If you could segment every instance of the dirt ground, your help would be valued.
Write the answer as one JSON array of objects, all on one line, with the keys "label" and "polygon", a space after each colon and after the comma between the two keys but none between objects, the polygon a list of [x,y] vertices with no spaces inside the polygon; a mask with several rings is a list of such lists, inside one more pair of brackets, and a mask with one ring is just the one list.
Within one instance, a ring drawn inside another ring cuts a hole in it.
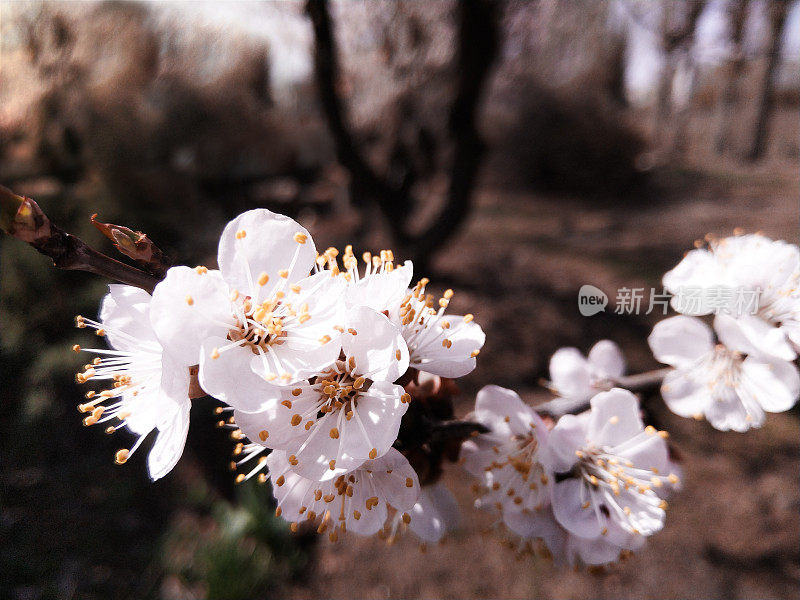
[{"label": "dirt ground", "polygon": [[[461,502],[462,526],[443,544],[420,551],[418,541],[408,534],[390,547],[380,540],[349,536],[346,542],[318,544],[315,569],[309,569],[308,578],[280,592],[291,598],[552,598],[795,598],[800,585],[800,490],[796,484],[800,430],[797,411],[770,416],[764,428],[745,434],[717,432],[705,423],[674,417],[657,397],[646,399],[647,410],[660,427],[667,429],[684,463],[683,489],[671,499],[665,530],[653,537],[644,551],[600,575],[555,568],[543,559],[521,558],[502,544],[492,516],[472,509],[469,477],[453,464],[444,479]],[[456,290],[452,310],[473,312],[489,334],[476,371],[463,380],[460,413],[465,414],[479,386],[492,382],[514,388],[530,403],[548,399],[536,382],[545,375],[548,356],[560,346],[577,344],[587,351],[593,340],[609,337],[622,345],[632,372],[656,367],[644,339],[658,316],[601,314],[587,319],[577,312],[576,289],[588,282],[609,293],[612,309],[617,288],[658,287],[660,277],[705,233],[729,235],[736,226],[796,242],[798,229],[798,171],[792,160],[776,158],[761,166],[749,167],[701,156],[691,156],[691,166],[662,173],[651,199],[622,206],[516,192],[488,186],[479,195],[479,205],[466,229],[435,262],[436,280]]]}]

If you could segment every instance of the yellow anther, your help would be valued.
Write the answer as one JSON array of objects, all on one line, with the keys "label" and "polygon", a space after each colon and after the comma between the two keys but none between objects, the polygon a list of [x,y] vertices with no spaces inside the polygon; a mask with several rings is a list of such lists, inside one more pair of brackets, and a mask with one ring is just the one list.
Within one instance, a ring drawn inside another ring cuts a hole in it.
[{"label": "yellow anther", "polygon": [[257,281],[258,281],[259,286],[263,286],[267,284],[269,280],[269,276],[266,272],[262,272],[259,276]]},{"label": "yellow anther", "polygon": [[267,440],[269,436],[269,432],[267,430],[263,430],[259,432],[259,438],[262,442]]},{"label": "yellow anther", "polygon": [[291,425],[293,426],[297,426],[301,423],[302,419],[301,415],[297,414],[294,414],[291,419]]},{"label": "yellow anther", "polygon": [[359,389],[363,386],[365,382],[365,377],[361,376],[354,381],[353,386],[355,389]]},{"label": "yellow anther", "polygon": [[400,361],[402,356],[402,354],[400,350],[398,348],[395,353],[396,360]]},{"label": "yellow anther", "polygon": [[200,275],[206,274],[209,272],[208,271],[207,267],[203,266],[197,266],[195,269],[196,273]]},{"label": "yellow anther", "polygon": [[480,352],[480,350],[478,348],[470,353],[470,357],[476,357]]},{"label": "yellow anther", "polygon": [[446,338],[442,340],[442,346],[449,349],[452,345],[452,341]]},{"label": "yellow anther", "polygon": [[115,454],[115,463],[120,465],[125,463],[128,459],[130,453],[128,449],[119,449]]},{"label": "yellow anther", "polygon": [[348,328],[347,330],[349,334],[355,336],[357,335],[357,331],[353,328]]},{"label": "yellow anther", "polygon": [[294,235],[294,239],[297,243],[301,244],[305,244],[307,240],[307,235],[304,234],[300,232],[298,232]]},{"label": "yellow anther", "polygon": [[329,466],[330,470],[335,470],[336,460],[334,459],[330,461],[329,462]]},{"label": "yellow anther", "polygon": [[404,403],[409,403],[411,400],[411,395],[407,393],[404,393],[401,397],[401,402]]},{"label": "yellow anther", "polygon": [[319,337],[319,342],[324,345],[331,341],[331,336],[327,335],[325,335],[320,338]]},{"label": "yellow anther", "polygon": [[377,450],[376,448],[372,448],[369,453],[369,458],[374,460],[377,456]]},{"label": "yellow anther", "polygon": [[72,350],[75,352],[80,352],[81,348],[80,345],[76,344],[72,346]]},{"label": "yellow anther", "polygon": [[236,476],[235,481],[238,485],[239,484],[245,481],[246,477],[244,474],[240,474]]},{"label": "yellow anther", "polygon": [[247,230],[242,229],[237,232],[235,237],[240,240],[245,238],[247,234],[246,231]]},{"label": "yellow anther", "polygon": [[468,323],[474,320],[474,316],[471,314],[467,314],[463,317],[463,321],[466,323]]},{"label": "yellow anther", "polygon": [[339,437],[339,433],[338,429],[334,427],[330,429],[329,434],[330,438],[333,439],[338,439]]},{"label": "yellow anther", "polygon": [[213,348],[213,349],[210,356],[214,360],[218,359],[220,355],[218,348]]},{"label": "yellow anther", "polygon": [[615,425],[619,423],[619,417],[615,415],[610,418],[609,421],[610,424]]},{"label": "yellow anther", "polygon": [[288,278],[289,272],[288,270],[284,269],[278,271],[278,274],[280,277],[285,279]]},{"label": "yellow anther", "polygon": [[414,486],[413,478],[407,477],[405,481],[405,483],[406,487],[410,488]]},{"label": "yellow anther", "polygon": [[290,289],[293,293],[298,294],[301,292],[301,286],[297,284],[292,284],[291,286],[290,284]]}]

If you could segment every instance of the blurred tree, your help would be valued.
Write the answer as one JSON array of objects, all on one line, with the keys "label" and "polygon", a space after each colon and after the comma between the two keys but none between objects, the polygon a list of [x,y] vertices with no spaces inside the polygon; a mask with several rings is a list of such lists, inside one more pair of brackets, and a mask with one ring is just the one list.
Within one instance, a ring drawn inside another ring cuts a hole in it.
[{"label": "blurred tree", "polygon": [[[656,134],[659,146],[669,155],[673,157],[683,152],[685,144],[686,126],[696,74],[696,66],[691,52],[694,41],[697,22],[706,5],[706,0],[690,0],[686,2],[676,2],[665,0],[661,5],[661,18],[660,43],[663,55],[663,60],[657,88],[656,113]],[[679,69],[683,70],[689,82],[685,94],[677,108],[674,102],[674,85],[676,74]]]},{"label": "blurred tree", "polygon": [[765,152],[769,134],[769,124],[775,101],[775,84],[776,72],[780,63],[784,24],[785,24],[789,0],[770,0],[767,7],[769,22],[769,32],[767,58],[767,63],[759,90],[757,105],[756,121],[746,157],[749,161],[754,161],[762,157]]},{"label": "blurred tree", "polygon": [[[458,47],[456,62],[457,84],[447,123],[452,155],[448,172],[448,191],[443,205],[434,219],[419,232],[414,232],[410,220],[415,203],[412,187],[418,175],[409,161],[402,145],[395,145],[392,155],[394,166],[401,165],[401,170],[381,175],[370,165],[354,138],[338,89],[341,84],[337,46],[327,2],[323,0],[308,0],[306,10],[313,23],[316,43],[315,52],[315,75],[324,113],[335,142],[338,159],[351,173],[351,193],[356,203],[363,205],[366,200],[375,203],[384,215],[398,250],[411,259],[424,271],[433,251],[446,242],[458,229],[469,213],[473,190],[485,147],[476,130],[477,111],[488,74],[499,45],[496,2],[492,0],[468,0],[457,3]],[[422,134],[417,140],[424,154],[430,155],[430,138]]]},{"label": "blurred tree", "polygon": [[725,83],[718,102],[717,130],[714,142],[714,148],[717,154],[723,154],[729,149],[731,133],[733,125],[733,114],[738,102],[740,81],[746,62],[743,45],[744,29],[747,14],[748,0],[729,0],[725,6],[725,14],[729,22],[731,50],[724,66]]}]

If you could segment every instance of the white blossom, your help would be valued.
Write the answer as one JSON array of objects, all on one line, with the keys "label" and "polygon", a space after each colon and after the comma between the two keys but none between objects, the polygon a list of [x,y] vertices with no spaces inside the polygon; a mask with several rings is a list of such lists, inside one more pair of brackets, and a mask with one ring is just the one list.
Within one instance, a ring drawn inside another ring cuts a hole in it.
[{"label": "white blossom", "polygon": [[471,372],[476,367],[476,358],[485,341],[485,335],[480,326],[475,322],[472,314],[463,315],[444,315],[454,291],[447,289],[437,303],[432,295],[425,292],[429,279],[423,278],[403,298],[398,309],[390,312],[390,317],[399,327],[408,346],[410,357],[410,367],[443,377],[458,378]]},{"label": "white blossom", "polygon": [[293,531],[297,529],[297,523],[304,520],[319,523],[317,530],[320,534],[328,532],[332,541],[336,540],[340,532],[347,531],[361,535],[372,535],[381,531],[391,510],[397,510],[407,524],[412,520],[408,512],[416,504],[419,494],[419,482],[415,472],[404,456],[394,449],[390,449],[385,455],[374,460],[368,460],[355,470],[324,481],[306,479],[294,472],[285,452],[276,450],[269,455],[266,462],[277,503],[276,514],[291,522]]},{"label": "white blossom", "polygon": [[604,385],[623,375],[625,371],[625,361],[619,346],[611,340],[601,340],[594,345],[586,358],[577,348],[571,347],[561,348],[554,353],[549,362],[550,383],[548,387],[561,398],[547,403],[548,410],[554,414],[562,414],[582,405],[602,389]]},{"label": "white blossom", "polygon": [[500,511],[507,526],[513,530],[515,521],[522,514],[526,515],[540,511],[549,505],[553,480],[551,472],[541,462],[543,449],[547,445],[548,433],[546,425],[539,415],[522,401],[514,391],[490,384],[481,389],[477,396],[473,420],[487,427],[490,431],[465,441],[461,448],[461,460],[466,470],[481,481],[484,491],[478,502],[479,506],[494,506]]},{"label": "white blossom", "polygon": [[[741,336],[748,342],[748,353],[768,354],[783,360],[794,360],[800,341],[800,253],[797,246],[781,241],[774,241],[762,235],[752,234],[709,240],[709,249],[701,248],[690,251],[678,265],[664,276],[663,282],[667,290],[674,294],[672,305],[677,311],[692,315],[717,314],[729,314],[737,318],[730,326],[739,328]],[[694,290],[701,292],[701,301],[696,303],[687,302],[684,297]],[[717,306],[720,291],[728,290],[721,306]]]},{"label": "white blossom", "polygon": [[782,412],[792,407],[800,394],[800,375],[796,366],[788,361],[764,355],[743,355],[750,347],[749,341],[743,337],[735,319],[725,314],[715,317],[714,326],[720,342],[715,344],[714,333],[705,323],[695,317],[677,316],[661,321],[654,328],[648,340],[655,357],[661,362],[676,367],[665,378],[661,389],[662,395],[668,407],[677,414],[685,417],[706,418],[713,427],[722,430],[744,431],[764,424],[765,412]]},{"label": "white blossom", "polygon": [[[410,367],[443,377],[456,378],[465,375],[475,369],[477,356],[485,341],[485,335],[471,314],[463,315],[444,315],[445,311],[454,292],[448,289],[436,302],[433,295],[425,293],[429,279],[423,278],[411,289],[407,289],[413,274],[413,264],[407,260],[402,267],[395,268],[393,251],[383,249],[378,256],[366,252],[362,257],[365,264],[364,275],[360,274],[356,257],[348,245],[341,260],[346,270],[341,274],[348,282],[347,307],[366,306],[387,315],[400,330],[408,346],[410,354]],[[337,249],[329,248],[317,261],[319,267],[339,273]]]},{"label": "white blossom", "polygon": [[385,316],[364,306],[348,310],[347,327],[342,338],[343,360],[334,362],[311,379],[280,389],[279,401],[263,403],[258,409],[250,411],[239,409],[235,410],[235,421],[250,440],[268,447],[287,451],[287,459],[298,474],[314,480],[328,479],[337,474],[354,469],[367,460],[378,458],[388,451],[397,437],[402,416],[406,411],[410,397],[401,386],[392,383],[405,372],[408,366],[408,351],[401,335]]},{"label": "white blossom", "polygon": [[591,410],[578,416],[568,415],[562,416],[550,433],[543,461],[557,475],[552,494],[552,506],[555,519],[570,533],[580,538],[594,540],[604,537],[617,546],[628,547],[632,535],[648,536],[660,530],[664,525],[666,503],[656,491],[663,486],[679,482],[677,475],[671,472],[664,432],[658,432],[651,426],[644,428],[639,413],[638,401],[630,391],[615,388],[598,394],[591,400]]},{"label": "white blossom", "polygon": [[103,299],[98,322],[78,316],[76,320],[77,326],[94,328],[99,336],[104,336],[112,349],[87,349],[74,346],[75,351],[83,350],[99,355],[77,375],[77,382],[84,383],[90,381],[114,381],[111,388],[100,392],[91,391],[86,394],[87,401],[79,406],[80,411],[90,413],[84,420],[84,424],[109,423],[106,431],[110,433],[124,427],[138,437],[132,448],[119,450],[115,458],[118,463],[125,463],[150,432],[157,429],[157,435],[147,460],[149,476],[154,480],[161,478],[173,468],[182,454],[189,425],[190,400],[189,395],[189,371],[183,364],[163,348],[150,323],[151,296],[141,289],[125,285],[109,285],[110,293]]},{"label": "white blossom", "polygon": [[326,272],[310,275],[316,255],[313,242],[305,229],[289,218],[263,209],[247,211],[226,225],[221,237],[218,252],[219,271],[198,268],[172,267],[154,290],[152,308],[154,328],[166,346],[187,365],[200,364],[199,381],[206,392],[231,405],[251,408],[278,393],[263,382],[286,385],[306,378],[338,359],[343,318],[344,282]]}]

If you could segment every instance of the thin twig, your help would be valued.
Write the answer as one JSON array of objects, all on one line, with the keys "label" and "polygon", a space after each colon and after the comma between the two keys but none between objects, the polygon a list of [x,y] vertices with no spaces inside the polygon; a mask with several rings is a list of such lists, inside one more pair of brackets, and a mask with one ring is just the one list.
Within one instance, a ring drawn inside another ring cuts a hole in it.
[{"label": "thin twig", "polygon": [[83,240],[64,231],[52,223],[35,201],[29,198],[17,195],[7,188],[0,186],[0,228],[8,234],[28,244],[41,253],[51,258],[56,267],[67,270],[82,270],[152,292],[159,279],[145,272],[120,262],[92,249]]},{"label": "thin twig", "polygon": [[[606,391],[616,387],[622,388],[634,392],[645,391],[660,386],[667,374],[674,369],[667,367],[647,372],[608,379],[594,383],[593,387],[599,392]],[[538,412],[554,416],[559,416],[565,414],[576,414],[589,408],[590,404],[589,399],[579,399],[557,398],[534,407]]]}]

